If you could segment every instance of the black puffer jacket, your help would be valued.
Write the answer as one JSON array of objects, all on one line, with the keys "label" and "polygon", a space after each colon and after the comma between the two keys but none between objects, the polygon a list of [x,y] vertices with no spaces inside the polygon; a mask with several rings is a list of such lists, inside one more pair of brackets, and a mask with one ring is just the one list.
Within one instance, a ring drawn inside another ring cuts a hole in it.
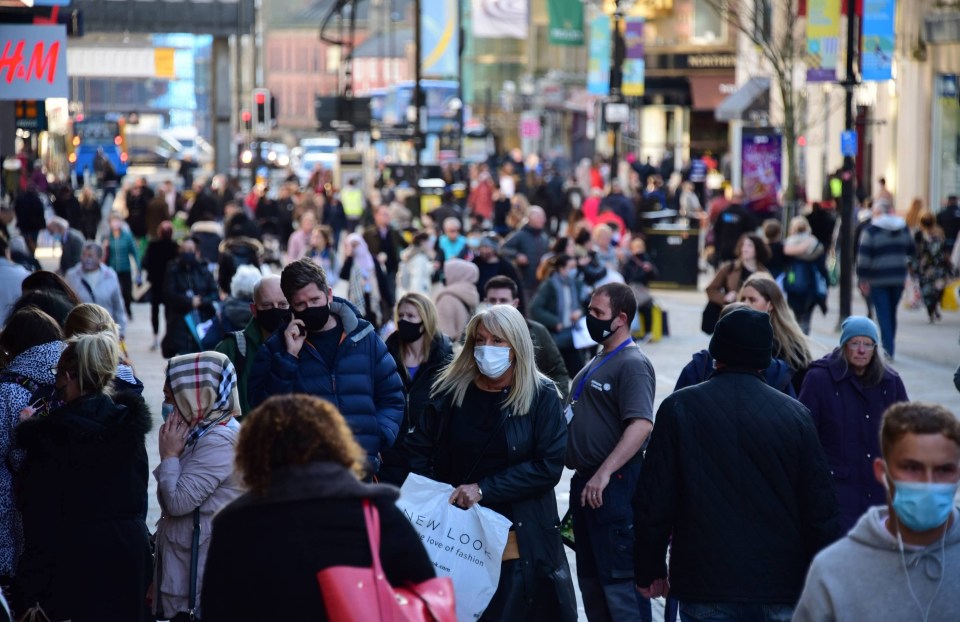
[{"label": "black puffer jacket", "polygon": [[148,470],[145,437],[151,427],[151,416],[141,396],[124,392],[116,401],[98,392],[70,402],[46,416],[21,422],[16,431],[17,446],[26,450],[21,493],[25,546],[17,576],[17,610],[39,603],[51,619],[84,622],[119,620],[135,622],[146,619],[144,599],[152,568],[146,524]]},{"label": "black puffer jacket", "polygon": [[799,402],[768,386],[757,373],[727,369],[717,371],[705,382],[674,392],[659,408],[635,499],[635,564],[637,585],[645,586],[666,575],[665,554],[672,534],[670,573],[671,594],[686,602],[796,603],[803,587],[806,571],[815,554],[839,537],[839,509],[830,472],[809,411]]},{"label": "black puffer jacket", "polygon": [[440,333],[435,336],[431,345],[429,359],[420,366],[412,380],[403,362],[400,350],[400,342],[397,332],[388,337],[386,344],[389,352],[396,362],[397,370],[403,384],[406,397],[406,409],[399,430],[397,439],[392,447],[381,450],[382,465],[378,476],[381,481],[401,486],[409,472],[408,457],[405,442],[408,431],[415,428],[421,420],[422,413],[430,400],[431,388],[440,371],[453,357],[452,346],[448,337]]}]

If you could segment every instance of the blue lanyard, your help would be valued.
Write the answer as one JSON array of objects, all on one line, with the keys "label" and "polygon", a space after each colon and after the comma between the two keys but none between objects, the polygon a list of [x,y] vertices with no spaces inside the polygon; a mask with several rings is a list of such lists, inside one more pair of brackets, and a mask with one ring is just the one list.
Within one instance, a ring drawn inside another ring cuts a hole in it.
[{"label": "blue lanyard", "polygon": [[583,376],[573,394],[571,404],[577,402],[584,389],[587,382],[592,375],[604,364],[620,351],[629,345],[633,343],[632,339],[628,338],[608,355],[603,358],[599,363],[591,367],[589,371]]}]

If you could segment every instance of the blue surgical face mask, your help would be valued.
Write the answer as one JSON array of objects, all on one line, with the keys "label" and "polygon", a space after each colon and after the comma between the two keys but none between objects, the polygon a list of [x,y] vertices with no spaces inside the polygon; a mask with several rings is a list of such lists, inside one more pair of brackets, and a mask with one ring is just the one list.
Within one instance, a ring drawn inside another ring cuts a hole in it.
[{"label": "blue surgical face mask", "polygon": [[171,414],[173,414],[175,408],[173,404],[167,402],[163,402],[161,406],[161,416],[163,421],[166,422]]},{"label": "blue surgical face mask", "polygon": [[475,346],[474,353],[475,360],[481,373],[488,378],[495,379],[500,377],[510,368],[510,348],[502,346]]},{"label": "blue surgical face mask", "polygon": [[925,483],[893,481],[894,491],[892,507],[901,523],[909,529],[916,532],[922,532],[932,530],[946,523],[952,510],[959,483]]}]

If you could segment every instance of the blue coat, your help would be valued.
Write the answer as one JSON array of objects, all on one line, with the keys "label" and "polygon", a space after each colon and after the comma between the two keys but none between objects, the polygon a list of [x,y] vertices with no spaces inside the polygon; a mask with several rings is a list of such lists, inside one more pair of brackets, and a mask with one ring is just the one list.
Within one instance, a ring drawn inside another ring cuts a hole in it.
[{"label": "blue coat", "polygon": [[879,432],[883,413],[892,404],[908,400],[903,382],[896,372],[888,368],[879,384],[868,388],[864,386],[842,358],[840,349],[812,363],[806,375],[798,398],[811,412],[835,482],[841,511],[841,528],[847,532],[868,508],[886,503],[886,490],[874,477],[873,464],[875,457],[880,457]]},{"label": "blue coat", "polygon": [[[701,383],[708,379],[714,371],[713,365],[714,361],[708,350],[701,350],[693,355],[692,360],[682,369],[675,386],[674,391]],[[796,397],[791,381],[794,372],[789,367],[782,359],[772,358],[771,363],[762,376],[767,384],[792,398]]]},{"label": "blue coat", "polygon": [[366,450],[375,473],[379,466],[378,452],[394,444],[405,409],[403,386],[393,358],[371,324],[360,318],[347,301],[334,297],[330,304],[331,314],[338,314],[343,327],[343,335],[331,370],[314,349],[304,346],[298,359],[287,353],[282,330],[274,333],[257,352],[248,384],[249,405],[254,408],[271,396],[280,394],[305,393],[330,401],[344,416],[358,442]]}]

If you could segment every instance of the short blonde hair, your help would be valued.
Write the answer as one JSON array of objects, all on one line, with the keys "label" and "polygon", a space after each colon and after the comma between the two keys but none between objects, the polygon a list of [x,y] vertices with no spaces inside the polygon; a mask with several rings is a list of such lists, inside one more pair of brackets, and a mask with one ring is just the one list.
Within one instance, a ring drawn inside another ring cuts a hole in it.
[{"label": "short blonde hair", "polygon": [[810,232],[811,230],[809,223],[806,217],[802,215],[798,215],[791,219],[789,225],[789,234],[791,235]]},{"label": "short blonde hair", "polygon": [[108,331],[79,335],[68,340],[66,348],[61,355],[58,366],[62,370],[75,374],[78,380],[81,395],[97,392],[110,393],[111,384],[115,376],[119,361],[119,344],[117,338]]}]

